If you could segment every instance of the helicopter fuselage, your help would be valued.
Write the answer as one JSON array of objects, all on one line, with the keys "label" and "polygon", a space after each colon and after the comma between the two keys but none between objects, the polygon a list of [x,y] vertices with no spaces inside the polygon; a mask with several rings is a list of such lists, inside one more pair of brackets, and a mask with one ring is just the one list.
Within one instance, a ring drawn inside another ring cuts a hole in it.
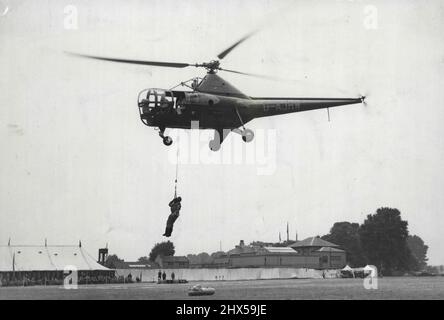
[{"label": "helicopter fuselage", "polygon": [[257,118],[332,107],[358,103],[362,102],[361,98],[267,98],[257,98],[249,97],[245,98],[219,95],[198,92],[176,91],[170,91],[159,89],[149,89],[149,94],[158,96],[153,99],[158,101],[149,106],[149,98],[139,101],[141,119],[147,126],[163,128],[174,128],[189,129],[193,128],[206,129],[236,129]]},{"label": "helicopter fuselage", "polygon": [[215,137],[210,143],[211,150],[218,151],[221,143],[231,131],[241,134],[244,141],[249,142],[253,140],[254,135],[253,131],[245,128],[245,124],[256,118],[265,117],[352,104],[362,103],[365,97],[355,98],[287,98],[265,97],[256,98],[247,96],[216,74],[210,72],[201,82],[192,87],[193,91],[182,91],[159,89],[147,89],[139,93],[138,104],[141,119],[145,125],[159,128],[159,134],[165,145],[171,145],[172,139],[164,134],[165,128],[196,129],[215,129]]}]

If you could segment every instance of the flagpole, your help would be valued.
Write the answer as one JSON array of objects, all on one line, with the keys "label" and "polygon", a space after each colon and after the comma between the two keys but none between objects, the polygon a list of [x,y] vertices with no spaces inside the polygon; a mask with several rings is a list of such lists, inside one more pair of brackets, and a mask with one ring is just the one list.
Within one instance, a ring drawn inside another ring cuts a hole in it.
[{"label": "flagpole", "polygon": [[287,243],[289,240],[289,225],[287,220]]},{"label": "flagpole", "polygon": [[15,253],[14,251],[12,264],[13,274],[13,278],[14,282],[16,280],[15,275]]}]

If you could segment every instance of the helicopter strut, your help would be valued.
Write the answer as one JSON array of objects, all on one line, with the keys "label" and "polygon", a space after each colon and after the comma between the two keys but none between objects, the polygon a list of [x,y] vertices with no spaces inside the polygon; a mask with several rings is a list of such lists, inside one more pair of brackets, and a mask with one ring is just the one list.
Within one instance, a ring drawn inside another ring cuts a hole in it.
[{"label": "helicopter strut", "polygon": [[170,146],[173,142],[172,138],[168,136],[166,136],[164,135],[165,129],[165,127],[159,127],[159,136],[162,138],[163,142],[166,146]]},{"label": "helicopter strut", "polygon": [[246,129],[244,125],[244,122],[239,112],[237,107],[235,107],[235,110],[243,129],[244,130],[235,129],[232,131],[241,135],[244,142],[251,142],[254,138],[254,132],[250,129]]}]

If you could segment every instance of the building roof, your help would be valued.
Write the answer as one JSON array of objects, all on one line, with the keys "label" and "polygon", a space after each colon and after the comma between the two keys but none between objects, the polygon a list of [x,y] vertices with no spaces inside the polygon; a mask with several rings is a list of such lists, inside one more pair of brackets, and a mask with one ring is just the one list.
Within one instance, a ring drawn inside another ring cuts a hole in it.
[{"label": "building roof", "polygon": [[290,247],[265,247],[263,248],[266,252],[273,253],[290,254],[297,254],[297,251]]},{"label": "building roof", "polygon": [[99,264],[80,246],[26,246],[11,245],[7,246],[0,246],[0,271],[63,271],[68,266],[75,266],[79,271],[106,270],[110,270]]},{"label": "building roof", "polygon": [[213,264],[228,264],[230,260],[229,258],[225,256],[226,257],[218,257],[213,260]]},{"label": "building roof", "polygon": [[233,249],[228,251],[227,254],[228,255],[245,254],[249,254],[256,253],[258,250],[259,249],[252,246],[237,246]]},{"label": "building roof", "polygon": [[331,247],[323,247],[315,251],[318,252],[344,252],[346,251],[337,248]]},{"label": "building roof", "polygon": [[119,261],[115,263],[116,270],[117,269],[150,269],[159,268],[159,266],[156,262],[152,262],[150,260],[148,263],[138,262],[140,261],[133,262]]},{"label": "building roof", "polygon": [[251,254],[255,254],[258,250],[254,248],[248,247],[244,248],[241,248],[243,249],[237,248],[233,249],[227,252],[227,253],[229,256],[232,255]]},{"label": "building roof", "polygon": [[289,247],[293,248],[308,247],[338,247],[338,245],[329,242],[322,239],[318,237],[310,237],[300,241],[299,241],[289,246]]}]

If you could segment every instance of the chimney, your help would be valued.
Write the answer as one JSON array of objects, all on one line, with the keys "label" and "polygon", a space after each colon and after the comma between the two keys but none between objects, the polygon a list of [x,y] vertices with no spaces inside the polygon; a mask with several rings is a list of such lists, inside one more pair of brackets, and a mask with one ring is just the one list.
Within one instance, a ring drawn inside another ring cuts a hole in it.
[{"label": "chimney", "polygon": [[240,247],[244,247],[244,245],[245,247],[244,240],[240,240],[240,244],[239,245]]}]

